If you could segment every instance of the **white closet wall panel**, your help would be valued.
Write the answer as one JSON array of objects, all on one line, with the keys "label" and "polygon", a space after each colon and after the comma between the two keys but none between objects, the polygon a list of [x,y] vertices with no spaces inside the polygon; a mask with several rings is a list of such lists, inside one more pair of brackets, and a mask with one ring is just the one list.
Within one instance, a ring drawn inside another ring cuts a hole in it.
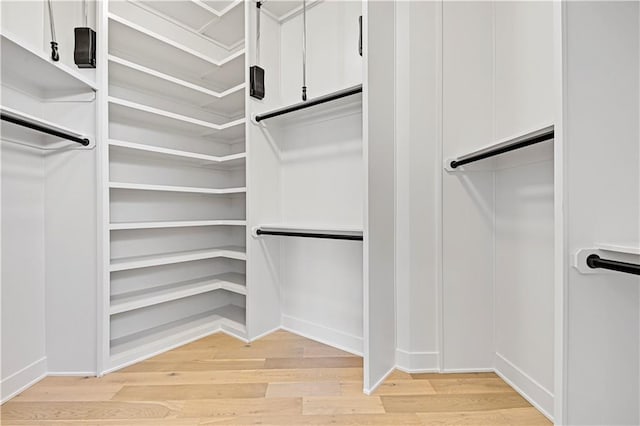
[{"label": "white closet wall panel", "polygon": [[[281,306],[282,302],[280,284],[281,280],[280,267],[281,262],[280,241],[276,239],[255,238],[248,233],[247,242],[247,255],[250,260],[247,271],[247,331],[250,341],[281,327]],[[280,197],[281,193],[281,180],[279,171],[280,153],[276,142],[270,128],[266,130],[249,122],[247,126],[248,141],[247,152],[247,184],[249,189],[247,196],[247,225],[249,229],[264,223],[279,223],[281,219]],[[253,114],[281,106],[280,84],[280,24],[263,13],[261,17],[261,43],[260,66],[265,69],[265,97],[261,100],[249,98],[247,114]],[[250,53],[256,51],[256,8],[252,5],[247,10],[247,39]],[[255,54],[248,57],[248,64],[255,65]]]},{"label": "white closet wall panel", "polygon": [[[447,371],[470,370],[492,369],[494,348],[493,319],[493,229],[494,225],[493,206],[493,173],[484,171],[461,174],[444,171],[443,176],[443,277],[443,357],[442,368]],[[493,4],[489,2],[444,2],[443,10],[443,158],[448,159],[487,145],[493,140]]]},{"label": "white closet wall panel", "polygon": [[440,18],[441,8],[437,2],[401,2],[396,5],[397,14],[396,91],[396,189],[397,193],[396,270],[397,298],[396,302],[397,326],[397,365],[404,370],[417,371],[433,370],[438,368],[438,286],[439,254],[438,237],[440,226],[438,220],[441,203],[438,188],[441,171],[439,131],[440,84],[439,77],[441,30]]},{"label": "white closet wall panel", "polygon": [[[362,13],[362,3],[358,1],[324,1],[307,10],[307,82],[309,99],[341,89],[353,86],[362,82],[362,60],[358,53],[358,18]],[[300,101],[302,81],[302,14],[298,15],[282,24],[281,35],[282,44],[281,53],[282,72],[281,77],[283,83],[281,99],[284,105]]]},{"label": "white closet wall panel", "polygon": [[40,152],[14,144],[6,143],[3,139],[1,152],[2,168],[1,188],[2,202],[2,273],[1,282],[2,318],[1,391],[0,400],[4,401],[22,388],[46,374],[45,283],[44,207],[45,195],[44,158]]},{"label": "white closet wall panel", "polygon": [[373,391],[395,367],[396,338],[395,287],[395,134],[395,65],[389,58],[395,58],[395,3],[390,1],[365,3],[363,13],[363,38],[365,47],[364,58],[365,64],[364,85],[367,89],[363,98],[364,124],[364,152],[366,176],[365,214],[364,219],[364,354],[364,389],[366,393]]},{"label": "white closet wall panel", "polygon": [[[579,249],[593,249],[595,244],[607,243],[640,247],[640,98],[640,9],[638,2],[570,2],[565,5],[565,37],[568,54],[564,72],[567,94],[563,107],[565,112],[565,185],[568,238],[568,252],[561,255],[573,257]],[[567,376],[566,417],[561,420],[568,424],[638,424],[640,420],[638,406],[640,391],[638,380],[639,370],[639,276],[606,271],[583,275],[574,268],[569,268],[565,291],[568,298],[565,308],[567,324],[565,368]],[[600,252],[603,258],[639,263],[639,257]]]},{"label": "white closet wall panel", "polygon": [[76,150],[68,152],[51,153],[46,158],[45,238],[46,248],[47,350],[49,372],[89,374],[96,372],[96,332],[97,262],[96,161],[95,151]]},{"label": "white closet wall panel", "polygon": [[[554,380],[554,315],[553,311],[554,289],[554,216],[554,182],[553,141],[495,158],[495,300],[495,366],[497,371],[525,393],[549,416],[553,416]],[[496,2],[494,6],[495,38],[494,56],[495,60],[495,138],[500,139],[545,126],[554,122],[554,94],[555,88],[553,58],[554,39],[553,22],[553,4],[549,2]]]}]

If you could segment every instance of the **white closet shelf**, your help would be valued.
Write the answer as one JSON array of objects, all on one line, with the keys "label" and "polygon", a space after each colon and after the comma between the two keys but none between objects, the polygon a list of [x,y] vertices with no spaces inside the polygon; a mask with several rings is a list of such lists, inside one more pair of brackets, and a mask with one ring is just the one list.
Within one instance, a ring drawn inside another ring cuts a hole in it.
[{"label": "white closet shelf", "polygon": [[246,260],[246,255],[244,247],[230,246],[217,248],[158,254],[153,255],[139,256],[115,259],[111,259],[110,271],[114,272],[141,268],[188,262],[192,261],[216,258],[226,258],[240,260]]},{"label": "white closet shelf", "polygon": [[202,313],[136,333],[110,340],[112,362],[116,364],[123,360],[134,360],[139,357],[180,345],[223,329],[237,333],[242,339],[246,333],[245,320],[245,308],[234,305],[228,305]]},{"label": "white closet shelf", "polygon": [[305,124],[313,121],[334,119],[362,112],[362,84],[354,86],[321,95],[307,100],[303,102],[299,102],[274,109],[255,114],[251,120],[255,123],[267,123],[266,126],[272,125],[279,126],[283,126]]},{"label": "white closet shelf", "polygon": [[46,151],[71,148],[78,149],[92,149],[95,145],[95,141],[91,138],[79,131],[65,127],[53,122],[46,120],[40,118],[9,107],[0,106],[1,113],[12,118],[24,121],[46,128],[70,135],[80,139],[89,139],[89,145],[85,146],[75,142],[67,140],[61,137],[47,134],[13,123],[2,121],[1,127],[3,139]]},{"label": "white closet shelf", "polygon": [[194,126],[199,126],[210,130],[219,131],[225,130],[245,123],[245,119],[243,118],[235,120],[222,124],[216,124],[183,115],[160,109],[134,102],[110,96],[109,98],[109,103],[144,112],[157,116],[159,120],[158,124],[165,123],[167,118]]},{"label": "white closet shelf", "polygon": [[243,5],[243,0],[230,1],[220,9],[210,6],[206,1],[192,0],[181,2],[135,2],[136,5],[195,34],[206,37],[214,43],[227,50],[232,50],[244,42],[244,8],[238,6]]},{"label": "white closet shelf", "polygon": [[149,191],[176,192],[189,193],[196,193],[217,195],[236,194],[246,193],[246,187],[226,188],[220,189],[196,187],[171,186],[165,185],[141,184],[134,183],[110,182],[109,187],[113,189],[140,190]]},{"label": "white closet shelf", "polygon": [[596,249],[613,252],[634,255],[640,255],[640,243],[628,242],[623,243],[603,243],[595,245]]},{"label": "white closet shelf", "polygon": [[[135,61],[149,67],[173,76],[183,76],[189,80],[195,82],[206,76],[211,76],[207,80],[219,87],[232,87],[244,81],[244,63],[245,49],[240,49],[221,59],[216,59],[128,20],[113,13],[109,13],[109,40],[110,52],[126,59]],[[133,44],[131,40],[137,41]]]},{"label": "white closet shelf", "polygon": [[77,71],[59,62],[53,62],[41,51],[21,41],[18,37],[3,30],[1,34],[0,50],[2,54],[1,68],[2,84],[25,91],[40,99],[52,99],[81,94],[91,93],[97,90],[97,85]]},{"label": "white closet shelf", "polygon": [[111,139],[108,145],[121,149],[134,150],[148,155],[164,157],[168,156],[189,162],[194,162],[200,165],[207,165],[222,166],[232,168],[244,165],[246,158],[246,152],[221,156],[216,156],[166,148],[124,141]]},{"label": "white closet shelf", "polygon": [[119,57],[115,55],[109,55],[109,82],[122,87],[134,87],[139,90],[181,101],[190,105],[207,109],[213,112],[227,116],[235,116],[242,115],[244,111],[244,93],[245,83],[241,83],[222,91],[216,91],[138,64]]},{"label": "white closet shelf", "polygon": [[177,228],[184,227],[224,226],[246,226],[246,220],[193,220],[189,221],[163,221],[141,222],[133,222],[111,223],[110,226],[110,230],[126,230],[149,229]]},{"label": "white closet shelf", "polygon": [[217,275],[164,285],[157,288],[114,296],[111,299],[110,315],[113,315],[184,298],[219,290],[224,290],[242,295],[246,295],[246,282],[244,274],[234,273],[226,273]]}]

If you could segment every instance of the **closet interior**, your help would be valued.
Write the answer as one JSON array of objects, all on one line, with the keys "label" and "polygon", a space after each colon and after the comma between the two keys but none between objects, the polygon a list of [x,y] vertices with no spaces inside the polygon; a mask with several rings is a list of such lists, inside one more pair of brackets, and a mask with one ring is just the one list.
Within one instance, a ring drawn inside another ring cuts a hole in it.
[{"label": "closet interior", "polygon": [[104,157],[108,159],[102,189],[108,201],[107,235],[109,243],[104,255],[109,261],[105,290],[104,370],[109,371],[219,330],[246,340],[246,234],[245,51],[244,2],[167,2],[163,1],[119,2],[103,3],[108,24],[108,40],[103,61],[109,65],[103,78],[108,89],[108,122]]},{"label": "closet interior", "polygon": [[[640,305],[638,301],[638,177],[640,5],[632,2],[421,2],[301,0],[104,0],[95,2],[53,1],[54,23],[44,2],[1,1],[1,34],[2,359],[0,400],[4,402],[47,375],[104,375],[216,332],[224,332],[249,344],[280,328],[363,357],[363,392],[372,393],[395,368],[410,373],[495,372],[546,416],[561,424],[636,424],[640,418]],[[73,29],[81,24],[97,29],[97,69],[78,69],[73,62]],[[60,61],[51,61],[52,22],[57,30]]]}]

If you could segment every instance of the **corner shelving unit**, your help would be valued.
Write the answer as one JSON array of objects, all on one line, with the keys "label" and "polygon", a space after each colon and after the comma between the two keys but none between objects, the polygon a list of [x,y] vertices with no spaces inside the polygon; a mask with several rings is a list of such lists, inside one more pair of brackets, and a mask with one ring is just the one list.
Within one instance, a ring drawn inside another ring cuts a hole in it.
[{"label": "corner shelving unit", "polygon": [[[163,1],[149,1],[142,3],[109,1],[102,20],[108,29],[108,48],[103,60],[110,65],[104,84],[108,86],[105,109],[108,113],[109,128],[103,154],[109,161],[103,180],[103,189],[108,194],[109,210],[104,230],[110,241],[104,257],[109,280],[103,312],[106,321],[101,372],[111,371],[211,333],[223,331],[246,341],[246,233],[245,200],[246,196],[245,101],[244,4],[237,1],[218,15],[196,1],[181,3],[181,8]],[[209,35],[214,26],[229,27],[236,34],[242,28],[242,37],[229,37],[217,42],[187,27],[184,20],[207,18]]]}]

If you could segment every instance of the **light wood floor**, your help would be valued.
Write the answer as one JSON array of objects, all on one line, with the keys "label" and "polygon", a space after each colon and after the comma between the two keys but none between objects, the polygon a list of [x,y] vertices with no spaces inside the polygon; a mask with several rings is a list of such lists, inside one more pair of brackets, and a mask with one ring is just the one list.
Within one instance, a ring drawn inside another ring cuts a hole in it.
[{"label": "light wood floor", "polygon": [[81,377],[49,377],[2,406],[0,424],[5,425],[73,424],[88,425],[102,424],[119,425],[337,425],[550,425],[543,416],[493,373],[444,375],[393,373],[372,397],[362,394],[362,359],[319,343],[285,332],[277,332],[249,345],[223,334],[208,337],[101,378]]}]

